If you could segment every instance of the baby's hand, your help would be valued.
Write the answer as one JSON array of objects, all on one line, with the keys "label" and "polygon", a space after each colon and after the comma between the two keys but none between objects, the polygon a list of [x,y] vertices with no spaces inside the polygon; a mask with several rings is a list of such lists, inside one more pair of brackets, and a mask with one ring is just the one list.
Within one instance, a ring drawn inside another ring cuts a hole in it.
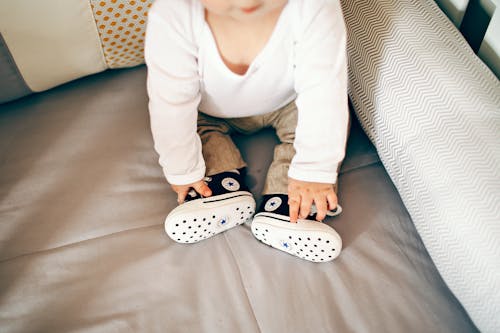
[{"label": "baby's hand", "polygon": [[212,193],[210,189],[207,185],[203,180],[201,180],[191,184],[183,185],[175,185],[171,184],[172,189],[176,192],[178,196],[177,200],[179,204],[182,204],[191,188],[192,188],[198,193],[204,197],[208,197],[212,195]]},{"label": "baby's hand", "polygon": [[316,204],[317,211],[316,220],[321,221],[326,217],[327,210],[331,210],[337,207],[337,196],[333,188],[333,184],[310,182],[301,181],[290,178],[288,178],[288,190],[290,214],[290,220],[292,223],[296,223],[298,218],[306,218],[310,213],[312,204]]}]

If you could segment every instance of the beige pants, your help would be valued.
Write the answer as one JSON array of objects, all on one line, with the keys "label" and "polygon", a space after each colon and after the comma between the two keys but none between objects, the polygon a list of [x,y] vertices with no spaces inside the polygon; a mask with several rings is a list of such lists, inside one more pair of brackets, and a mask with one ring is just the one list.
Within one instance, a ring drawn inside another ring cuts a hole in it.
[{"label": "beige pants", "polygon": [[293,145],[297,123],[297,109],[295,103],[291,103],[276,111],[258,116],[238,118],[228,118],[222,119],[209,116],[200,112],[198,118],[198,130],[202,143],[202,150],[207,170],[207,176],[234,169],[238,169],[246,166],[238,149],[233,142],[230,136],[233,133],[252,134],[266,127],[273,127],[280,141],[274,150],[274,157],[268,171],[263,194],[287,194],[288,178],[288,169],[295,152]]}]

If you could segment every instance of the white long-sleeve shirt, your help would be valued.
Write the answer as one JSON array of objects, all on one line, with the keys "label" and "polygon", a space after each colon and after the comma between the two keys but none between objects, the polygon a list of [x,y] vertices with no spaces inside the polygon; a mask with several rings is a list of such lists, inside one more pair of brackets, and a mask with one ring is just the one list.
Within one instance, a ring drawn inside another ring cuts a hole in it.
[{"label": "white long-sleeve shirt", "polygon": [[214,36],[205,20],[204,9],[199,0],[156,0],[149,13],[145,46],[145,57],[148,68],[147,82],[152,133],[156,150],[160,157],[159,162],[169,183],[179,185],[194,183],[205,176],[205,166],[200,138],[197,133],[197,116],[198,110],[215,117],[230,118],[258,115],[274,111],[295,99],[298,111],[298,124],[296,129],[294,145],[296,152],[289,169],[289,177],[299,180],[329,183],[335,183],[337,178],[337,167],[344,157],[348,123],[346,43],[346,33],[339,0],[289,0],[282,12],[270,38],[244,75],[234,74],[224,63],[218,51]]}]

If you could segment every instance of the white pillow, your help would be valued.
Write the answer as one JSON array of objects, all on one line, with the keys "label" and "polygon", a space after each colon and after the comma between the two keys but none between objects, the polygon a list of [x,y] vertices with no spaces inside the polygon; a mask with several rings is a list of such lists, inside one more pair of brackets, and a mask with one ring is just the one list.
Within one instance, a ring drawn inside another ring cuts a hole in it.
[{"label": "white pillow", "polygon": [[471,50],[461,35],[432,0],[341,0],[348,30],[348,44],[350,79],[350,95],[360,122],[376,147],[381,159],[397,188],[433,260],[445,281],[480,330],[487,332],[500,332],[500,85],[498,80]]}]

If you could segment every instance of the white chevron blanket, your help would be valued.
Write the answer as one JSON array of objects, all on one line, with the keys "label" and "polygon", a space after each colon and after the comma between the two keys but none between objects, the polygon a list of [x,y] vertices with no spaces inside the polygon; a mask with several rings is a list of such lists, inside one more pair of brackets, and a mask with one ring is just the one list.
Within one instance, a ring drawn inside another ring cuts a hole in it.
[{"label": "white chevron blanket", "polygon": [[348,49],[350,62],[350,94],[358,117],[373,143],[407,207],[424,242],[440,273],[480,330],[486,332],[500,332],[500,85],[498,80],[470,49],[463,38],[432,0],[343,0],[343,8],[349,35]]}]

